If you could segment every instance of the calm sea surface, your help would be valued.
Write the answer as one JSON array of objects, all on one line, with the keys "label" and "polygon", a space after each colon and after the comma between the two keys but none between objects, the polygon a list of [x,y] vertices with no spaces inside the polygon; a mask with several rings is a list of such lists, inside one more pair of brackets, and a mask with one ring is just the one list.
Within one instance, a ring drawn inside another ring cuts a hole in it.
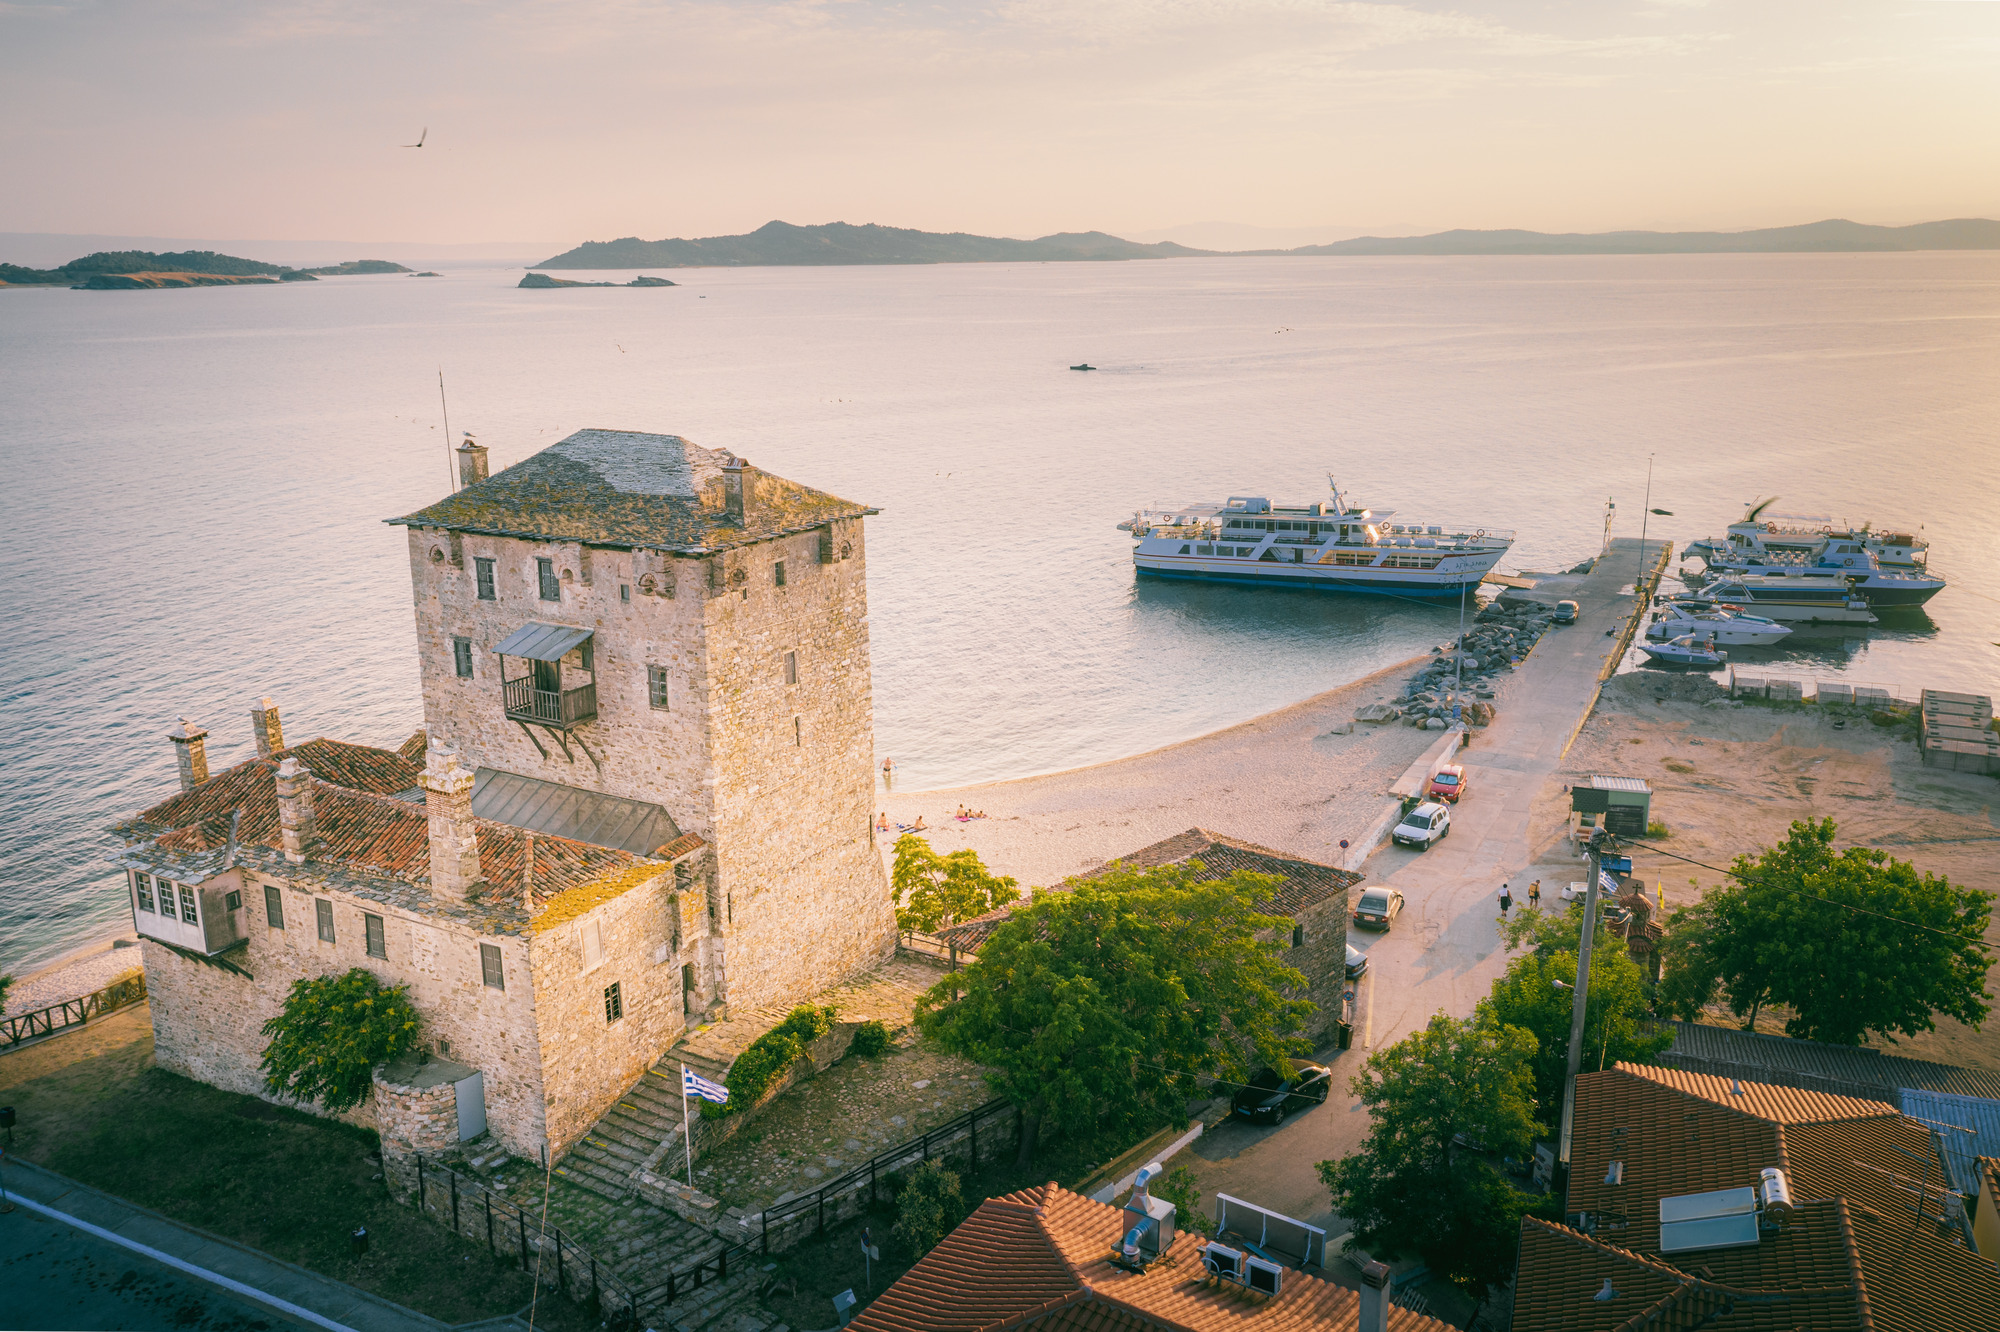
[{"label": "calm sea surface", "polygon": [[379,521],[434,501],[449,483],[436,373],[445,372],[453,430],[474,430],[501,468],[583,426],[672,432],[883,510],[869,525],[877,747],[912,789],[1032,773],[1122,756],[1214,729],[1333,687],[1444,639],[1456,614],[1391,600],[1134,583],[1122,521],[1141,503],[1255,494],[1318,499],[1328,471],[1374,508],[1519,531],[1505,570],[1562,568],[1598,550],[1605,498],[1618,501],[1617,535],[1636,535],[1651,456],[1653,532],[1678,542],[1720,531],[1752,496],[1781,495],[1777,508],[1924,527],[1951,586],[1920,615],[1868,632],[1801,633],[1775,658],[1794,674],[1993,692],[2000,640],[2000,254],[1238,260],[675,272],[679,289],[517,291],[518,269],[170,292],[0,291],[0,587],[0,965],[20,971],[115,927],[127,917],[101,828],[173,790],[168,728],[182,714],[209,726],[213,769],[252,754],[247,711],[263,693],[280,701],[287,735],[396,744],[421,724],[403,534]]}]

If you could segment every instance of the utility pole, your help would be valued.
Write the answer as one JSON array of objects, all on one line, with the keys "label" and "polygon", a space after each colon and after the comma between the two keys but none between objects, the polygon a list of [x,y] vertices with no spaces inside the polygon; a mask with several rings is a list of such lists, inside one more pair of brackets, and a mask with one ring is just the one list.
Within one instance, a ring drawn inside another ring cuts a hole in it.
[{"label": "utility pole", "polygon": [[1650,514],[1650,485],[1655,455],[1649,452],[1647,478],[1645,490],[1645,499],[1642,509],[1642,527],[1641,540],[1637,560],[1634,591],[1635,599],[1642,607],[1645,603],[1644,596],[1641,590],[1646,563],[1645,556],[1647,526]]},{"label": "utility pole", "polygon": [[1566,1194],[1570,1164],[1577,1078],[1582,1058],[1591,960],[1600,884],[1602,858],[1609,837],[1600,829],[1594,830],[1588,849],[1589,869],[1579,950],[1577,979],[1573,994],[1572,1026],[1569,1043],[1555,1186]]}]

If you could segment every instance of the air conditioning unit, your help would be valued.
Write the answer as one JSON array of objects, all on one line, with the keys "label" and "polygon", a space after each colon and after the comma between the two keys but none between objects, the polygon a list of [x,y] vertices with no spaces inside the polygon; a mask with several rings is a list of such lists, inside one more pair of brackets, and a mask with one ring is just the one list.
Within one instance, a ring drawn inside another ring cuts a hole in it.
[{"label": "air conditioning unit", "polygon": [[1204,1249],[1204,1265],[1209,1273],[1221,1279],[1240,1282],[1244,1279],[1243,1266],[1245,1255],[1239,1251],[1211,1241]]},{"label": "air conditioning unit", "polygon": [[1243,1262],[1245,1270],[1244,1283],[1249,1289],[1271,1296],[1279,1295],[1283,1268],[1277,1264],[1252,1256],[1245,1256]]}]

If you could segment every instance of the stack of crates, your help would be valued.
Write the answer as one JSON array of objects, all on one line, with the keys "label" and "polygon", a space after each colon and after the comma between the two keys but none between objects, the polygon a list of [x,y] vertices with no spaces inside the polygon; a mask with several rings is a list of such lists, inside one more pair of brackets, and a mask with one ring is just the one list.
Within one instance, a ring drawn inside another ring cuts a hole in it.
[{"label": "stack of crates", "polygon": [[1960,771],[2000,775],[2000,734],[1992,730],[1993,712],[1990,697],[1925,689],[1922,694],[1921,752],[1924,765]]}]

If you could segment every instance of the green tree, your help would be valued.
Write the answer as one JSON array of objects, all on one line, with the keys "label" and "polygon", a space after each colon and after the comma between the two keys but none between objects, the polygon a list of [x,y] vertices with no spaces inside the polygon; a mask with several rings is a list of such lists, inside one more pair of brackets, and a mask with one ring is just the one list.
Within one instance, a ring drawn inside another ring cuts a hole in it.
[{"label": "green tree", "polygon": [[1021,1162],[1025,1166],[1044,1123],[1058,1135],[1084,1141],[1185,1121],[1185,1104],[1204,1074],[1245,1082],[1257,1063],[1281,1064],[1311,1047],[1300,1034],[1315,1008],[1287,995],[1306,984],[1272,939],[1289,934],[1290,919],[1259,914],[1254,904],[1277,885],[1275,877],[1239,871],[1221,880],[1197,881],[1198,862],[1141,871],[1117,867],[1073,891],[1046,893],[994,929],[974,963],[940,980],[917,1004],[918,1028],[949,1049],[989,1068],[989,1082],[1024,1111]]},{"label": "green tree", "polygon": [[279,1014],[265,1023],[262,1031],[270,1040],[261,1059],[268,1091],[303,1101],[316,1100],[332,1112],[358,1106],[370,1092],[374,1066],[411,1051],[417,1044],[419,1017],[402,986],[384,988],[371,973],[357,967],[341,975],[326,975],[295,980]]},{"label": "green tree", "polygon": [[1330,1192],[1334,1209],[1354,1223],[1356,1239],[1372,1252],[1388,1254],[1415,1251],[1435,1270],[1475,1294],[1506,1281],[1513,1268],[1521,1215],[1557,1205],[1516,1189],[1483,1158],[1480,1151],[1521,1156],[1544,1127],[1535,1117],[1533,1063],[1538,1043],[1531,1031],[1499,1023],[1486,1012],[1461,1021],[1439,1013],[1421,1030],[1370,1057],[1351,1083],[1351,1091],[1373,1112],[1370,1131],[1360,1150],[1344,1159],[1318,1162],[1317,1170]]},{"label": "green tree", "polygon": [[1176,1209],[1176,1227],[1181,1230],[1205,1236],[1213,1233],[1214,1224],[1203,1211],[1201,1206],[1203,1195],[1194,1171],[1186,1165],[1173,1167],[1164,1179],[1149,1186],[1152,1194],[1174,1205]]},{"label": "green tree", "polygon": [[[1539,1045],[1532,1061],[1537,1112],[1545,1122],[1556,1122],[1562,1107],[1582,919],[1581,902],[1556,913],[1527,908],[1503,927],[1509,949],[1527,946],[1530,950],[1513,959],[1481,1006],[1497,1023],[1533,1032]],[[1610,934],[1600,917],[1593,946],[1581,1065],[1585,1071],[1602,1069],[1621,1061],[1644,1063],[1673,1043],[1671,1031],[1658,1031],[1650,1015],[1644,971],[1630,958],[1623,940]]]},{"label": "green tree", "polygon": [[1675,912],[1669,919],[1662,1000],[1675,1015],[1691,1019],[1720,992],[1736,1015],[1752,1024],[1763,1003],[1781,1004],[1794,1011],[1785,1029],[1792,1036],[1856,1046],[1870,1033],[1911,1036],[1934,1028],[1938,1012],[1978,1028],[1992,1008],[1984,980],[1992,963],[1982,944],[1994,894],[1961,887],[1870,847],[1833,848],[1836,823],[1826,820],[1794,822],[1784,841],[1755,855],[1737,857],[1730,884],[1712,890],[1698,906]]},{"label": "green tree", "polygon": [[898,1217],[892,1227],[892,1234],[906,1245],[913,1256],[919,1258],[930,1251],[960,1220],[964,1211],[959,1176],[937,1160],[927,1160],[917,1167],[897,1196]]},{"label": "green tree", "polygon": [[906,832],[895,844],[891,879],[899,929],[933,933],[956,922],[978,916],[1021,897],[1015,878],[991,875],[973,850],[963,848],[940,857],[924,838]]}]

